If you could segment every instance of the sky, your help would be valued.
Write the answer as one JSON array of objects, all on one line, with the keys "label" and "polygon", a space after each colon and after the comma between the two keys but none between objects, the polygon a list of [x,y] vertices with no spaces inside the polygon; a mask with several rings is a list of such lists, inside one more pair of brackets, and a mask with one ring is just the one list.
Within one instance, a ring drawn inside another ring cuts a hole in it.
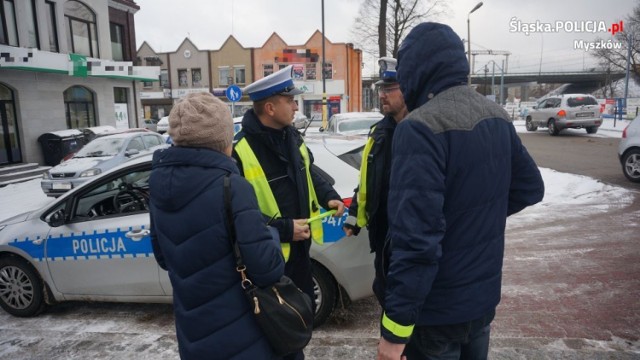
[{"label": "sky", "polygon": [[[588,29],[603,23],[607,29],[625,19],[640,1],[626,0],[611,0],[607,2],[588,0],[541,0],[537,1],[485,0],[483,6],[470,15],[472,49],[508,51],[512,54],[508,61],[508,72],[569,71],[579,71],[596,66],[595,61],[587,51],[574,48],[574,41],[594,42],[597,38],[607,41],[613,38],[609,32],[571,32],[567,31],[524,33],[526,24],[555,24],[560,21],[565,28],[579,26]],[[137,47],[145,40],[157,52],[174,52],[185,37],[189,37],[200,50],[218,50],[229,35],[234,35],[245,47],[261,47],[272,33],[276,32],[290,45],[303,45],[314,32],[322,27],[322,1],[298,0],[165,0],[135,0],[141,9],[135,14]],[[333,42],[352,42],[357,46],[358,42],[351,33],[362,0],[325,0],[324,5],[326,38]],[[479,0],[455,0],[447,2],[447,13],[436,20],[452,27],[462,39],[467,39],[467,15]],[[477,56],[474,68],[479,72],[492,60],[500,65],[505,56]],[[363,77],[375,70],[375,59],[366,56]]]},{"label": "sky", "polygon": [[[541,168],[541,173],[546,184],[564,184],[560,186],[545,186],[545,196],[542,202],[511,218],[510,221],[518,224],[534,222],[543,218],[555,206],[560,206],[588,204],[614,204],[626,199],[630,202],[633,193],[620,187],[608,185],[588,177],[559,172],[553,170]],[[45,196],[40,186],[40,178],[30,181],[10,185],[0,188],[0,221],[22,213],[41,208],[55,199]],[[627,120],[617,121],[615,127],[612,119],[605,119],[597,134],[584,136],[597,137],[620,137],[622,130],[631,122]],[[526,132],[524,120],[515,120],[514,124],[518,132]],[[575,132],[584,134],[584,130],[568,129],[564,132]],[[538,131],[546,131],[546,129],[539,129]]]}]

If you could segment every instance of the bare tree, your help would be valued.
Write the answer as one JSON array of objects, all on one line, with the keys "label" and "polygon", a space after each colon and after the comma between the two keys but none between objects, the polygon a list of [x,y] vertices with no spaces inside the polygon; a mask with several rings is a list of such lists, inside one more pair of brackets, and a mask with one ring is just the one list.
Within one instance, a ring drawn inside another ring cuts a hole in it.
[{"label": "bare tree", "polygon": [[404,38],[412,28],[421,22],[428,20],[434,20],[446,12],[448,8],[444,0],[363,0],[352,31],[355,41],[363,51],[371,55],[379,57],[389,56],[396,57],[401,43]]},{"label": "bare tree", "polygon": [[596,39],[604,44],[617,43],[623,44],[620,48],[616,49],[603,47],[595,50],[592,54],[598,61],[603,70],[626,70],[627,58],[629,46],[631,47],[630,67],[630,71],[636,78],[640,77],[640,1],[638,1],[636,6],[631,13],[627,17],[624,22],[624,30],[614,35],[613,39]]}]

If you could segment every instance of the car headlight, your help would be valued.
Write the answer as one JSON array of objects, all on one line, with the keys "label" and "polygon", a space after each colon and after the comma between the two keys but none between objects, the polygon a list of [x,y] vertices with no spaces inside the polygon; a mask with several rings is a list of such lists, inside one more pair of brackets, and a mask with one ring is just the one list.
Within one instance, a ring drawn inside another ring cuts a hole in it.
[{"label": "car headlight", "polygon": [[97,175],[101,173],[101,170],[96,168],[92,168],[94,169],[89,169],[84,171],[80,173],[80,177],[88,177]]},{"label": "car headlight", "polygon": [[46,179],[45,180],[49,178],[48,176],[48,172],[44,171],[46,172],[42,173],[42,179]]}]

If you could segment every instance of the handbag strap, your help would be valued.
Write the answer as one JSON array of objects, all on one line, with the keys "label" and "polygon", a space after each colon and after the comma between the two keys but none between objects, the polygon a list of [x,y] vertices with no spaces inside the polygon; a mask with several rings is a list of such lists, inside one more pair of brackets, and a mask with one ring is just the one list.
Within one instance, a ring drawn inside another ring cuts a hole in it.
[{"label": "handbag strap", "polygon": [[237,243],[236,232],[231,201],[231,195],[230,174],[227,173],[224,178],[223,182],[224,186],[224,203],[226,214],[226,225],[232,250],[236,261],[236,269],[241,275],[242,279],[241,283],[242,283],[243,288],[251,287],[252,283],[246,276],[246,267],[243,262],[241,253]]}]

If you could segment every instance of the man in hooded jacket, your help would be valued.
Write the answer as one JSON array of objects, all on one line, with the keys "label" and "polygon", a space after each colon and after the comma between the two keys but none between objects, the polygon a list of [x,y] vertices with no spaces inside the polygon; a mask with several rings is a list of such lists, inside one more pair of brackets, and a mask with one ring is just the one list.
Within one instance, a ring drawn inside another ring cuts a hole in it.
[{"label": "man in hooded jacket", "polygon": [[490,326],[500,299],[505,225],[508,216],[542,200],[544,193],[544,185],[537,166],[522,144],[507,114],[502,107],[479,94],[467,85],[468,65],[462,41],[448,26],[436,23],[424,23],[413,28],[399,49],[397,75],[409,114],[397,127],[393,139],[391,176],[388,206],[390,253],[384,311],[381,323],[382,336],[378,348],[378,359],[400,359],[403,354],[408,359],[486,359],[488,353]]}]

